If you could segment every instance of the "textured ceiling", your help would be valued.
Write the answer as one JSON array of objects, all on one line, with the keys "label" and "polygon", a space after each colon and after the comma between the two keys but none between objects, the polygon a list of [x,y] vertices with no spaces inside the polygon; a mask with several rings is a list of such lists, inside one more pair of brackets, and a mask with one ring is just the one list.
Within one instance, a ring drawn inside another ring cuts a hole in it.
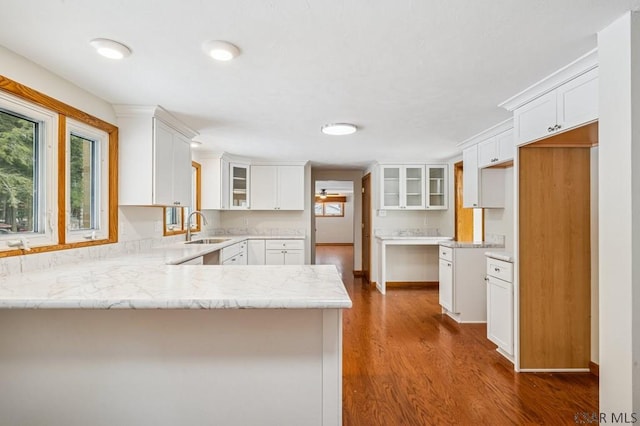
[{"label": "textured ceiling", "polygon": [[[458,154],[457,143],[509,117],[497,104],[597,46],[595,34],[626,11],[638,8],[638,0],[350,0],[242,0],[238,1],[192,0],[4,0],[0,17],[0,44],[43,66],[113,104],[161,105],[200,133],[203,149],[263,159],[310,160],[317,166],[359,167],[374,161],[438,161]],[[123,42],[133,49],[133,56],[116,63],[97,56],[87,42],[96,37],[110,38]],[[241,48],[242,54],[232,62],[218,63],[202,54],[201,43],[213,39],[229,40]],[[351,121],[362,129],[354,135],[336,138],[319,133],[323,123]]]}]

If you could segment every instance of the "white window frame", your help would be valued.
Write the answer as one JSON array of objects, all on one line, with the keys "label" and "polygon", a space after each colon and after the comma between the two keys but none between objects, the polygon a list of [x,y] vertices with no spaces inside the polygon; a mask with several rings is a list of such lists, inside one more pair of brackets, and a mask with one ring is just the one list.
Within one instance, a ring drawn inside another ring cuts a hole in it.
[{"label": "white window frame", "polygon": [[40,123],[39,130],[39,149],[38,177],[40,194],[38,198],[37,221],[40,231],[15,234],[0,234],[0,250],[13,250],[17,247],[25,248],[24,243],[26,243],[26,248],[58,244],[57,213],[58,215],[57,194],[58,181],[57,170],[57,144],[58,114],[5,92],[0,91],[0,108],[15,114]]},{"label": "white window frame", "polygon": [[[70,243],[83,241],[102,240],[108,238],[109,228],[109,156],[109,136],[106,132],[73,119],[67,117],[66,124],[65,162],[66,174],[66,202],[65,216],[66,242]],[[95,174],[97,181],[95,186],[97,194],[96,198],[95,213],[98,217],[95,220],[96,228],[89,230],[71,230],[71,221],[70,158],[71,134],[94,141],[98,144],[96,167],[100,168]]]}]

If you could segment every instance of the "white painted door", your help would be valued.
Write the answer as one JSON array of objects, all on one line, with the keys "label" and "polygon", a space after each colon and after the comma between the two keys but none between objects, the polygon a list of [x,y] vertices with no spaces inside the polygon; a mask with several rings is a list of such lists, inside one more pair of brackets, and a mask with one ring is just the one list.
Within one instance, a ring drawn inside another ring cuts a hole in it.
[{"label": "white painted door", "polygon": [[426,185],[425,208],[432,210],[442,210],[447,209],[447,175],[448,169],[446,165],[428,165],[425,167]]},{"label": "white painted door", "polygon": [[278,201],[277,206],[279,210],[304,210],[304,166],[278,166],[277,170],[278,174],[277,179],[278,185],[277,197]]},{"label": "white painted door", "polygon": [[230,201],[229,205],[229,209],[250,209],[250,166],[246,164],[230,163],[229,168]]},{"label": "white painted door", "polygon": [[478,148],[476,144],[463,150],[463,207],[468,208],[477,208],[479,205],[479,185],[478,162]]},{"label": "white painted door", "polygon": [[488,275],[487,280],[487,335],[488,339],[495,343],[505,352],[511,356],[513,352],[513,284]]},{"label": "white painted door", "polygon": [[304,265],[304,250],[285,250],[284,257],[284,265]]},{"label": "white painted door", "polygon": [[266,262],[267,265],[284,265],[285,261],[284,250],[266,250],[265,254]]},{"label": "white painted door", "polygon": [[173,168],[174,164],[173,153],[173,133],[172,129],[159,120],[154,119],[154,142],[153,146],[154,150],[153,155],[154,159],[153,180],[153,203],[157,205],[172,206],[176,200],[173,197]]},{"label": "white painted door", "polygon": [[558,110],[557,123],[561,126],[560,131],[570,129],[598,119],[598,69],[596,68],[568,82],[557,89],[557,112]]},{"label": "white painted door", "polygon": [[253,165],[251,168],[251,209],[256,210],[272,210],[277,209],[277,181],[278,167],[274,165]]},{"label": "white painted door", "polygon": [[515,145],[513,128],[499,134],[495,137],[496,141],[496,145],[498,162],[502,163],[503,162],[509,161],[514,159],[515,149]]},{"label": "white painted door", "polygon": [[489,166],[498,161],[498,157],[497,142],[495,137],[492,137],[482,142],[478,143],[478,167],[482,168],[483,167]]},{"label": "white painted door", "polygon": [[401,191],[401,205],[403,204],[406,209],[414,209],[421,210],[425,208],[425,166],[405,166],[403,169],[401,174],[404,178],[403,187],[404,191]]},{"label": "white painted door", "polygon": [[548,136],[556,131],[557,120],[556,115],[556,91],[552,91],[522,106],[514,111],[514,129],[516,133],[515,139],[517,145],[519,145],[539,139]]},{"label": "white painted door", "polygon": [[265,248],[265,240],[248,240],[248,252],[247,261],[249,265],[266,265]]},{"label": "white painted door", "polygon": [[173,142],[173,196],[174,202],[179,203],[180,206],[190,206],[194,211],[196,206],[191,206],[192,202],[192,172],[190,142],[186,137],[178,133],[174,133]]},{"label": "white painted door", "polygon": [[441,259],[439,261],[439,301],[440,305],[449,311],[454,313],[454,300],[453,277],[453,266],[452,262]]},{"label": "white painted door", "polygon": [[401,193],[402,181],[401,173],[402,167],[400,166],[381,166],[380,173],[381,183],[380,181],[381,192],[380,209],[399,209],[402,207],[401,198],[402,194]]}]

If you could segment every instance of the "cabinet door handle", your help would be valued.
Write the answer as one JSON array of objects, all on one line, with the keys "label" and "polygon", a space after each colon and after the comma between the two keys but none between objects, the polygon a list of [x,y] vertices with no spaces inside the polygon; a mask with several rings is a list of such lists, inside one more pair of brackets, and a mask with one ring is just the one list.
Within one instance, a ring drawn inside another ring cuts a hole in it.
[{"label": "cabinet door handle", "polygon": [[555,126],[555,130],[558,130],[562,128],[562,126],[558,124]]},{"label": "cabinet door handle", "polygon": [[496,267],[495,269],[494,267],[494,271],[496,272],[500,272],[500,269]]},{"label": "cabinet door handle", "polygon": [[554,131],[554,129],[555,125],[554,127],[548,127],[548,129],[547,129],[549,133]]}]

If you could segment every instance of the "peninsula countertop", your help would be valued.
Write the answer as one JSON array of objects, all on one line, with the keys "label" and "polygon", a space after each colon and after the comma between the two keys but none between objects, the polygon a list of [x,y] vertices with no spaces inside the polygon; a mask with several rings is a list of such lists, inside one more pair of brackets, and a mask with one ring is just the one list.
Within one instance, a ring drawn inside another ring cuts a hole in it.
[{"label": "peninsula countertop", "polygon": [[239,236],[221,244],[209,245],[176,243],[136,253],[70,264],[39,271],[16,274],[0,278],[0,308],[8,308],[127,309],[222,309],[257,308],[314,309],[351,308],[351,302],[336,267],[331,265],[282,266],[278,265],[258,266],[179,265],[173,264],[198,257],[251,237]]}]

